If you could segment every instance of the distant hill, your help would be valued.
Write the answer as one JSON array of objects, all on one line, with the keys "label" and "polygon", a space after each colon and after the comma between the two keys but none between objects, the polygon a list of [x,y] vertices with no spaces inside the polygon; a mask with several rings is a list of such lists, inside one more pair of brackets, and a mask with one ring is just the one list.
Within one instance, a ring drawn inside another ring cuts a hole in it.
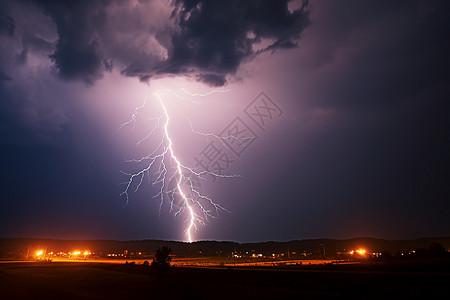
[{"label": "distant hill", "polygon": [[140,240],[126,241],[104,240],[69,240],[25,238],[0,238],[0,259],[14,258],[22,260],[30,249],[44,248],[50,251],[61,251],[65,252],[88,249],[96,254],[104,257],[109,253],[124,253],[125,249],[130,253],[140,252],[148,256],[152,255],[158,247],[165,245],[173,249],[173,254],[179,257],[224,256],[230,256],[234,253],[254,253],[268,255],[275,253],[307,253],[312,257],[321,257],[324,250],[327,257],[332,257],[338,251],[347,251],[353,249],[364,248],[372,252],[405,252],[421,248],[428,248],[431,243],[440,243],[445,249],[450,249],[450,237],[422,238],[411,240],[388,240],[362,237],[342,240],[334,239],[319,239],[297,240],[282,242],[271,241],[254,243],[241,243],[226,241],[200,241],[191,243],[157,240]]}]

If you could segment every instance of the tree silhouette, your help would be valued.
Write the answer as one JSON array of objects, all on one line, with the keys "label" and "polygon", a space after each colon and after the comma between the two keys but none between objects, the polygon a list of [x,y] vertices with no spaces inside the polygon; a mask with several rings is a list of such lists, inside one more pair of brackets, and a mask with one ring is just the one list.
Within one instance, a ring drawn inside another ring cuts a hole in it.
[{"label": "tree silhouette", "polygon": [[170,254],[172,250],[168,247],[166,246],[162,246],[156,250],[155,256],[153,260],[152,265],[154,265],[165,266],[170,267],[170,262],[172,258],[171,259]]},{"label": "tree silhouette", "polygon": [[161,280],[162,280],[167,273],[170,267],[171,258],[170,254],[172,250],[168,247],[166,246],[162,246],[156,250],[155,256],[153,260],[151,265],[153,273]]},{"label": "tree silhouette", "polygon": [[447,254],[447,252],[445,248],[440,244],[436,242],[432,242],[434,243],[431,243],[428,249],[428,255],[431,257],[445,257]]}]

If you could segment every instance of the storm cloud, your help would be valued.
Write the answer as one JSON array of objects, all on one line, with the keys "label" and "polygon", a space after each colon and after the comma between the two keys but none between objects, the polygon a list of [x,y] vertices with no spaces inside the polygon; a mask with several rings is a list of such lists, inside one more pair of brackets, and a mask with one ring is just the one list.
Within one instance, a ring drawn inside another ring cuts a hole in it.
[{"label": "storm cloud", "polygon": [[[260,53],[269,50],[274,51],[279,49],[296,47],[302,32],[309,24],[308,1],[303,2],[298,9],[290,9],[287,0],[209,1],[200,0],[176,1],[166,4],[154,1],[110,1],[106,0],[86,1],[45,1],[35,0],[36,5],[52,18],[56,25],[58,36],[55,51],[50,55],[59,76],[67,80],[80,79],[91,85],[105,73],[117,66],[123,75],[137,77],[143,81],[167,75],[186,75],[213,86],[223,86],[227,81],[227,77],[234,75],[242,63],[250,60]],[[3,26],[8,34],[12,34],[13,28]],[[4,17],[4,23],[10,20]]]},{"label": "storm cloud", "polygon": [[14,34],[15,24],[14,26],[14,21],[11,17],[7,12],[6,6],[0,6],[0,34],[2,34],[7,36],[11,36]]},{"label": "storm cloud", "polygon": [[48,131],[59,132],[68,121],[64,100],[71,97],[64,92],[64,84],[81,82],[91,87],[104,77],[105,73],[114,71],[149,83],[153,79],[169,76],[183,76],[213,86],[224,86],[236,73],[241,66],[262,52],[295,47],[303,31],[309,24],[308,2],[299,2],[295,10],[289,1],[192,1],[135,1],[99,0],[85,1],[31,0],[11,1],[5,0],[0,3],[0,40],[2,48],[0,55],[0,98],[4,99],[0,104],[0,116],[0,130],[11,127],[18,128],[27,128],[39,135],[48,135]]}]

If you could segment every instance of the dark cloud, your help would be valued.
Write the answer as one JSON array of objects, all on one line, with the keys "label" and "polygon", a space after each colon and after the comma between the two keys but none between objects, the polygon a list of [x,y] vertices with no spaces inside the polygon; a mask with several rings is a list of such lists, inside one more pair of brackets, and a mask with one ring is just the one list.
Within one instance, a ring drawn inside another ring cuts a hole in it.
[{"label": "dark cloud", "polygon": [[36,52],[42,52],[46,53],[50,52],[53,48],[53,44],[41,38],[30,33],[26,32],[23,36],[22,42],[22,46],[23,48],[21,52],[16,57],[18,63],[22,64],[26,62],[28,52],[31,49]]},{"label": "dark cloud", "polygon": [[1,7],[0,5],[0,35],[12,36],[14,34],[15,26],[14,21],[8,13],[8,9],[6,5],[2,5]]},{"label": "dark cloud", "polygon": [[[37,142],[52,143],[57,136],[62,133],[63,127],[68,121],[63,108],[65,104],[61,99],[68,98],[66,88],[62,82],[50,74],[51,62],[48,57],[54,50],[54,42],[57,36],[53,30],[54,24],[51,19],[36,9],[36,5],[23,1],[1,1],[3,12],[3,20],[6,12],[10,23],[15,25],[11,35],[0,34],[0,137],[0,145],[17,144],[31,144]],[[61,91],[64,86],[65,90]]]},{"label": "dark cloud", "polygon": [[226,80],[223,75],[209,74],[198,74],[197,79],[209,85],[214,86],[221,86],[225,85],[226,81]]},{"label": "dark cloud", "polygon": [[[169,58],[160,72],[179,73],[195,71],[199,74],[198,78],[211,85],[223,85],[226,81],[226,75],[234,75],[242,62],[267,49],[287,48],[296,46],[301,33],[309,23],[307,7],[307,1],[297,10],[290,12],[288,8],[288,1],[212,1],[191,0],[178,2],[180,32],[172,37],[172,47]],[[255,52],[254,46],[262,41],[262,39],[270,39],[269,45]]]},{"label": "dark cloud", "polygon": [[[441,93],[440,98],[449,90],[445,88],[450,80],[450,56],[446,55],[450,50],[450,21],[445,12],[450,10],[450,1],[427,1],[423,2],[401,1],[389,2],[391,1],[340,1],[338,2],[317,3],[316,8],[320,5],[320,24],[316,24],[313,35],[322,37],[317,43],[309,58],[312,68],[321,71],[317,73],[313,72],[311,78],[312,84],[318,86],[310,100],[314,105],[339,109],[376,109],[392,105],[438,89]],[[325,84],[328,89],[320,89]],[[316,73],[319,78],[315,78]]]},{"label": "dark cloud", "polygon": [[65,79],[81,79],[88,83],[92,83],[96,80],[101,78],[102,74],[105,69],[103,64],[104,56],[101,44],[100,39],[97,35],[96,24],[104,22],[105,15],[105,7],[106,1],[91,1],[87,2],[79,1],[53,1],[36,1],[39,7],[43,9],[46,14],[50,15],[56,25],[58,36],[58,40],[55,52],[49,56],[54,62],[59,75]]},{"label": "dark cloud", "polygon": [[7,81],[11,80],[11,76],[10,78],[9,76],[5,74],[0,70],[0,81]]},{"label": "dark cloud", "polygon": [[[301,34],[309,23],[308,14],[308,3],[304,2],[299,9],[292,11],[288,8],[288,0],[208,1],[174,1],[170,18],[158,25],[143,19],[130,3],[125,8],[123,3],[112,1],[34,1],[52,18],[57,27],[58,39],[55,52],[50,56],[54,63],[58,73],[63,79],[81,79],[90,84],[102,77],[104,71],[110,71],[113,65],[123,66],[121,73],[127,76],[135,76],[144,81],[169,74],[193,75],[197,79],[211,85],[218,86],[226,84],[226,77],[235,74],[241,64],[264,51],[296,47]],[[138,26],[147,29],[147,37],[136,34],[135,38],[128,38],[124,41],[123,36],[139,30]],[[140,5],[150,5],[154,11],[148,11],[147,19],[156,17],[158,7],[154,3],[143,1]],[[268,44],[261,49],[255,51],[254,46],[259,44],[268,39]],[[111,22],[119,22],[125,26],[117,32]]]}]

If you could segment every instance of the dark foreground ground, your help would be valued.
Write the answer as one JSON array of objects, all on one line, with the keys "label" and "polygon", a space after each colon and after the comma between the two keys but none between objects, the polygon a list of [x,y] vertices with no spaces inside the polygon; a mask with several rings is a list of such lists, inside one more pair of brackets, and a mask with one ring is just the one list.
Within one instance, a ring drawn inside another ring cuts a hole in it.
[{"label": "dark foreground ground", "polygon": [[0,299],[122,299],[262,299],[335,298],[358,299],[391,299],[416,298],[431,299],[435,298],[450,299],[450,262],[421,263],[378,265],[346,265],[273,268],[238,268],[226,269],[172,268],[164,280],[153,277],[149,267],[140,265],[120,265],[92,263],[0,263]]}]

